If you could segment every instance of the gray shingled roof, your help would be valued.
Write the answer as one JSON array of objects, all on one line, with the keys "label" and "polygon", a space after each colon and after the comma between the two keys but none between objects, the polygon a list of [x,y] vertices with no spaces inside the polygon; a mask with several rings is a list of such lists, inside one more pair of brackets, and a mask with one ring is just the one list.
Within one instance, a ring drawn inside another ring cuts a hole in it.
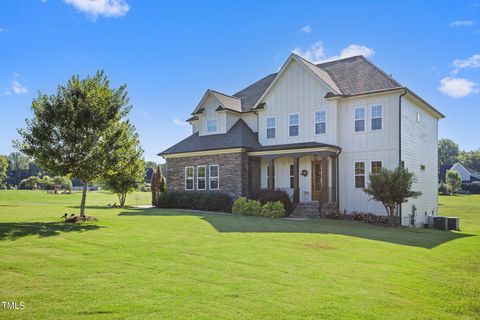
[{"label": "gray shingled roof", "polygon": [[[355,95],[377,91],[387,90],[391,89],[402,88],[402,85],[400,84],[364,57],[362,56],[356,56],[347,58],[318,64],[315,66],[328,73],[343,95]],[[241,99],[241,107],[243,112],[250,111],[254,106],[258,100],[275,78],[277,74],[276,72],[265,77],[233,95],[233,96]]]},{"label": "gray shingled roof", "polygon": [[190,136],[164,151],[159,154],[160,156],[164,155],[180,153],[201,151],[210,150],[217,150],[235,148],[245,148],[251,151],[267,151],[303,148],[326,147],[331,147],[339,149],[337,146],[314,142],[285,144],[268,146],[262,146],[258,141],[257,134],[252,131],[244,121],[240,118],[226,134],[222,134],[206,135],[200,136],[198,132]]},{"label": "gray shingled roof", "polygon": [[233,96],[241,99],[241,107],[243,112],[250,111],[254,106],[258,100],[268,87],[274,79],[277,74],[278,73],[274,73],[267,76],[256,82],[244,89],[234,94]]},{"label": "gray shingled roof", "polygon": [[215,150],[233,148],[242,148],[255,149],[261,147],[258,141],[257,134],[252,131],[244,121],[240,118],[227,133],[223,134],[206,135],[200,136],[198,132],[190,136],[164,151],[158,155],[163,155],[187,152],[191,152],[209,150]]},{"label": "gray shingled roof", "polygon": [[378,91],[400,88],[403,86],[364,57],[362,56],[355,56],[348,58],[319,64],[315,65],[328,73],[341,91],[343,95],[355,95]]}]

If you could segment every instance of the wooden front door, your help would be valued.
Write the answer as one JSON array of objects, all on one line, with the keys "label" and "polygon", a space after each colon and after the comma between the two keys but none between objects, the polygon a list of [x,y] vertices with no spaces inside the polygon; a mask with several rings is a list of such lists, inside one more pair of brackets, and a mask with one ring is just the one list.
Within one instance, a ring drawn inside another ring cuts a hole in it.
[{"label": "wooden front door", "polygon": [[312,201],[325,201],[327,183],[326,160],[313,160],[312,163]]}]

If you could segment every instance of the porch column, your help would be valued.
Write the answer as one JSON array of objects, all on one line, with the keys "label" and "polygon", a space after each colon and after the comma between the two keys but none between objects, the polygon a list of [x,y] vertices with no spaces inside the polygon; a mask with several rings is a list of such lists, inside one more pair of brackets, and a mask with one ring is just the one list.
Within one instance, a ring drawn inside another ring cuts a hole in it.
[{"label": "porch column", "polygon": [[299,203],[299,158],[300,157],[297,156],[293,157],[293,171],[294,175],[293,186],[293,202],[295,203]]},{"label": "porch column", "polygon": [[272,158],[273,159],[269,159],[268,166],[268,173],[267,171],[268,179],[268,184],[267,188],[271,190],[275,189],[274,188],[274,159]]}]

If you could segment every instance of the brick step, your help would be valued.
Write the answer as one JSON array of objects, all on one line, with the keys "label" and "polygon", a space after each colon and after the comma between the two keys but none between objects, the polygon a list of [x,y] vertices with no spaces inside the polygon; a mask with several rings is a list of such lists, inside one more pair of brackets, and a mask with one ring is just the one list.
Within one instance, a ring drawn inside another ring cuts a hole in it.
[{"label": "brick step", "polygon": [[293,216],[301,217],[306,216],[318,215],[318,210],[319,206],[318,203],[301,203],[296,206],[296,207],[292,215]]}]

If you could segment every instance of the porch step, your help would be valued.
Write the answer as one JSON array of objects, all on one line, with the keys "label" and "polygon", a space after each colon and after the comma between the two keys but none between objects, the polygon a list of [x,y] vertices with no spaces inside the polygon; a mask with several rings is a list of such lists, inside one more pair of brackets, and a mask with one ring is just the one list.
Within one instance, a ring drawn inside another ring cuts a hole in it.
[{"label": "porch step", "polygon": [[319,212],[319,204],[317,203],[299,203],[295,208],[294,213],[293,211],[292,216],[297,217],[305,217],[318,216]]}]

